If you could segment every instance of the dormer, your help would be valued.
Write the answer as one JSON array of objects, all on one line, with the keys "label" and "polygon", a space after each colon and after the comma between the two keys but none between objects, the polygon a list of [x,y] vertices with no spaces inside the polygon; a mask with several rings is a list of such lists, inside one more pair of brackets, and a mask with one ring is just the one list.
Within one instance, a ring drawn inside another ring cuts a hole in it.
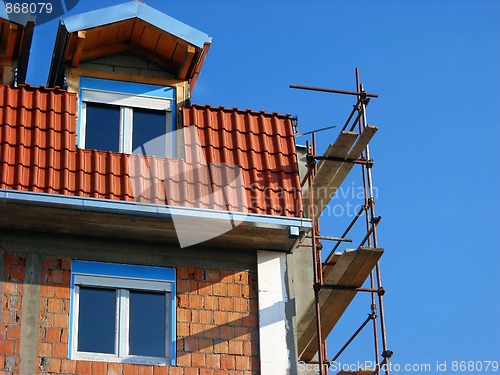
[{"label": "dormer", "polygon": [[34,22],[29,20],[26,14],[19,14],[7,13],[6,7],[0,7],[0,84],[25,84],[28,63],[33,34]]},{"label": "dormer", "polygon": [[[210,45],[211,37],[139,1],[132,1],[127,3],[64,18],[60,22],[55,44],[47,86],[52,87],[61,87],[78,94],[78,148],[130,153],[139,145],[182,126],[180,110],[189,100]],[[164,152],[156,156],[166,156],[168,149]]]}]

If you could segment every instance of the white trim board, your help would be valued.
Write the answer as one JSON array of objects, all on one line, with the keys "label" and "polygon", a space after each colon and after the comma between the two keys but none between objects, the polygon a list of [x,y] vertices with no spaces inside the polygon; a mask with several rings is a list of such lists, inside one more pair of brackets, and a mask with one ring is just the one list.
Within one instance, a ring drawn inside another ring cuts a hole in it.
[{"label": "white trim board", "polygon": [[285,281],[286,259],[286,254],[282,253],[266,251],[257,251],[259,318],[259,333],[261,373],[265,374],[288,375],[290,367],[290,352],[287,346],[287,325],[285,311],[285,303],[287,299]]}]

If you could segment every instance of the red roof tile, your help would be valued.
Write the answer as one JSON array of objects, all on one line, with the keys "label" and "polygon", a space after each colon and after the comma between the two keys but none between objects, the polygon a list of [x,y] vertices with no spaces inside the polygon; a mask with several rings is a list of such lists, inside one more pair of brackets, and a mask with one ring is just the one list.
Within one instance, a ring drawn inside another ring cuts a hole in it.
[{"label": "red roof tile", "polygon": [[[287,216],[301,216],[302,209],[297,162],[291,121],[289,116],[196,105],[183,110],[184,124],[195,126],[199,144],[190,139],[186,139],[186,160],[149,157],[91,150],[84,150],[76,148],[76,95],[65,91],[26,86],[14,88],[0,84],[0,188],[121,200],[217,209],[244,211],[253,213]],[[208,164],[194,169],[190,160],[200,149]],[[236,172],[240,174],[242,187],[235,183],[224,186]],[[238,166],[237,170],[231,169],[231,165]]]}]

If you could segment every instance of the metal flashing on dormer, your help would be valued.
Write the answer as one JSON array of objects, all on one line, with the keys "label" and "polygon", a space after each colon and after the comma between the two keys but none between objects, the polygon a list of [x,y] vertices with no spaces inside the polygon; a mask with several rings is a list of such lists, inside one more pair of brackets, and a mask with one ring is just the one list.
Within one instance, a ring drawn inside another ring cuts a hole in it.
[{"label": "metal flashing on dormer", "polygon": [[68,33],[85,30],[118,22],[134,18],[138,18],[187,42],[202,49],[205,43],[211,43],[211,38],[206,34],[163,13],[138,1],[131,1],[131,2],[72,16],[63,18],[61,23],[64,25]]},{"label": "metal flashing on dormer", "polygon": [[[77,76],[94,76],[91,72],[106,72],[106,74],[133,74],[137,77],[143,74],[143,69],[147,70],[144,76],[170,77],[179,81],[187,81],[194,85],[211,43],[211,38],[206,34],[138,1],[127,3],[64,18],[60,23],[53,54],[48,82],[48,87],[65,86],[64,80],[67,69],[81,69]],[[115,56],[128,60],[129,54],[146,62],[147,67],[125,65],[119,66],[105,59]]]}]

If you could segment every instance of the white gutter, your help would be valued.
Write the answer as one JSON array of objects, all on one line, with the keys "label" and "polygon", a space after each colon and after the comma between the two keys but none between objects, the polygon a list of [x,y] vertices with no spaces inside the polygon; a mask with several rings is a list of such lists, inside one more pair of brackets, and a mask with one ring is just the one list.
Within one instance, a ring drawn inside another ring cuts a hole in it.
[{"label": "white gutter", "polygon": [[297,229],[301,232],[308,232],[312,227],[311,219],[248,213],[196,208],[162,205],[97,198],[64,195],[5,189],[0,189],[0,203],[21,204],[52,207],[56,208],[127,215],[152,217],[160,219],[171,219],[174,210],[176,217],[183,216],[187,218],[191,217],[221,220],[231,220],[235,222],[244,222],[257,227],[287,230],[295,237]]}]

